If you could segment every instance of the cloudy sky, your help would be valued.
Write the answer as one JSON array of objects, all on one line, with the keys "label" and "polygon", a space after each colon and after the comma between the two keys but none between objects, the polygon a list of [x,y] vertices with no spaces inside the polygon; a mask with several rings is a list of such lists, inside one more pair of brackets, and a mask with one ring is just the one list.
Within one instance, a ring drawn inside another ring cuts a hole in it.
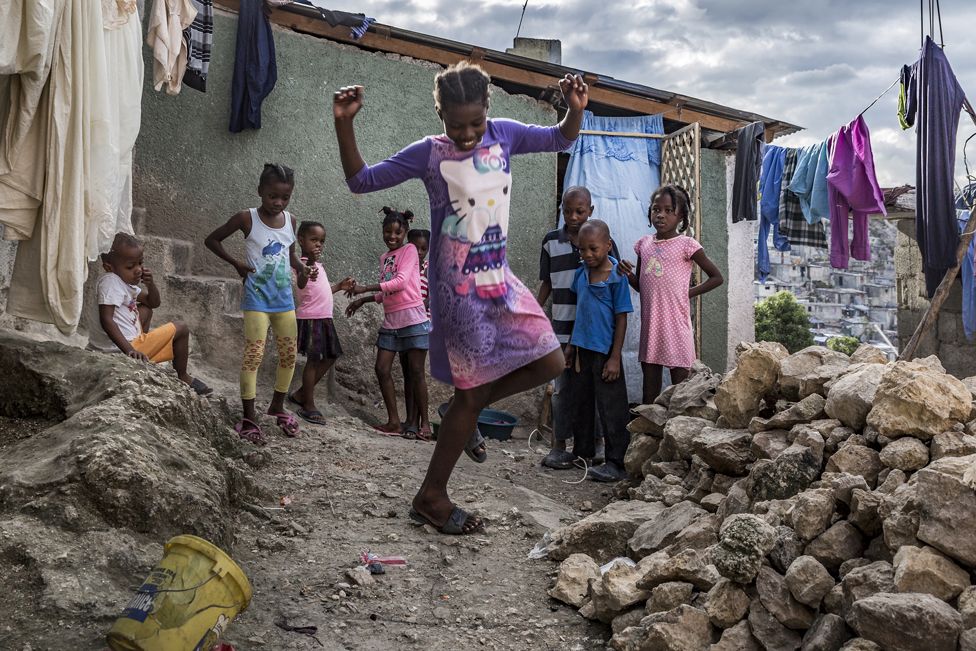
[{"label": "cloudy sky", "polygon": [[[802,133],[776,140],[776,144],[803,145],[821,141],[860,112],[896,78],[901,65],[917,59],[920,33],[918,2],[904,0],[631,0],[529,0],[521,36],[561,39],[565,65],[749,110],[806,127]],[[384,23],[494,49],[511,47],[524,0],[362,0],[354,7]],[[896,86],[867,113],[881,185],[914,184],[914,133],[901,131],[896,118]],[[942,0],[942,23],[947,55],[963,88],[976,98],[976,39],[967,34],[976,24],[976,3],[971,0]],[[976,128],[965,114],[960,123],[958,176],[962,179],[961,144]],[[969,148],[976,164],[976,138]]]}]

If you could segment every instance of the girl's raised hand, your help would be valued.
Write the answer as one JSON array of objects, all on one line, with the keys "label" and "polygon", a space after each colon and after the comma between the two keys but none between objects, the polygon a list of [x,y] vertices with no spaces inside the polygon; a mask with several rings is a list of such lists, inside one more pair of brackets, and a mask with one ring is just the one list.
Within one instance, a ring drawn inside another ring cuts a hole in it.
[{"label": "girl's raised hand", "polygon": [[356,287],[356,281],[351,277],[347,277],[338,282],[338,291],[350,291]]},{"label": "girl's raised hand", "polygon": [[358,299],[349,303],[345,311],[346,317],[352,317],[358,310],[363,304],[362,299]]},{"label": "girl's raised hand", "polygon": [[580,75],[575,75],[567,74],[564,78],[559,81],[560,90],[570,110],[578,112],[582,111],[588,105],[588,87]]},{"label": "girl's raised hand", "polygon": [[363,106],[364,91],[364,87],[360,85],[342,87],[339,91],[334,93],[333,100],[333,113],[335,119],[353,119]]}]

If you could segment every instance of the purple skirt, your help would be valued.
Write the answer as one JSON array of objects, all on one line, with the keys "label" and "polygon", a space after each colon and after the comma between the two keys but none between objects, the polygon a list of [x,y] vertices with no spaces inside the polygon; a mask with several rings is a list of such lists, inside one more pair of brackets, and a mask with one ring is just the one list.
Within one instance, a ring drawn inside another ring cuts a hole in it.
[{"label": "purple skirt", "polygon": [[306,356],[307,360],[317,362],[326,359],[336,359],[342,355],[342,349],[332,319],[298,319],[298,352]]}]

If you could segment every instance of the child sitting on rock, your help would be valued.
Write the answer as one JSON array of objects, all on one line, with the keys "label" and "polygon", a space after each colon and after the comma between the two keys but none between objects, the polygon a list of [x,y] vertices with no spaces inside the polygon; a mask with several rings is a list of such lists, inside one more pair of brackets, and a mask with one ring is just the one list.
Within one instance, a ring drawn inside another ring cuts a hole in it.
[{"label": "child sitting on rock", "polygon": [[96,283],[97,312],[89,330],[89,348],[106,352],[121,352],[135,359],[156,363],[171,361],[179,379],[189,385],[198,395],[209,395],[213,390],[201,381],[188,375],[187,366],[189,351],[189,329],[184,322],[170,322],[148,331],[154,309],[159,307],[161,300],[150,269],[143,265],[143,246],[134,236],[119,232],[115,237],[110,251],[101,256],[105,272]]}]

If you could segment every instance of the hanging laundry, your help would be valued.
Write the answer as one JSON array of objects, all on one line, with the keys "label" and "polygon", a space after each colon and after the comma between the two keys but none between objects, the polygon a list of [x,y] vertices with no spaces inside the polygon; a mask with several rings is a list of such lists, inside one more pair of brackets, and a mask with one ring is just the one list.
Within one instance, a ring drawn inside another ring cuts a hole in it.
[{"label": "hanging laundry", "polygon": [[261,104],[274,88],[277,78],[276,55],[271,25],[265,12],[263,0],[241,0],[238,19],[235,62],[231,93],[232,105],[229,131],[236,133],[248,128],[259,129],[261,125]]},{"label": "hanging laundry", "polygon": [[[830,169],[827,175],[831,228],[830,259],[833,268],[848,269],[850,256],[863,261],[870,260],[869,214],[886,214],[883,194],[876,178],[869,129],[861,115],[834,134]],[[853,212],[853,240],[849,239],[849,215]]]},{"label": "hanging laundry", "polygon": [[361,39],[366,33],[370,25],[375,22],[375,19],[368,17],[363,14],[356,14],[339,11],[330,10],[324,7],[325,0],[288,0],[293,3],[316,7],[323,19],[333,27],[341,26],[346,26],[351,28],[351,37],[357,40]]},{"label": "hanging laundry", "polygon": [[811,225],[823,219],[829,219],[830,213],[826,179],[829,166],[830,151],[828,140],[820,143],[800,149],[797,156],[797,166],[788,188],[798,196],[804,217]]},{"label": "hanging laundry", "polygon": [[142,23],[138,15],[135,1],[103,0],[104,50],[107,98],[105,115],[101,117],[107,121],[108,141],[92,150],[90,157],[104,159],[105,171],[99,178],[104,179],[104,185],[95,191],[105,199],[102,212],[89,215],[86,237],[86,253],[89,260],[95,259],[99,253],[109,250],[116,233],[121,232],[132,233],[132,179],[133,149],[140,130],[142,98],[145,66],[142,54]]},{"label": "hanging laundry", "polygon": [[900,71],[898,105],[897,111],[899,122],[903,130],[909,129],[912,125],[917,107],[917,79],[913,72],[913,68],[907,65],[903,65]]},{"label": "hanging laundry", "polygon": [[191,0],[197,12],[191,24],[184,32],[184,39],[188,46],[188,52],[186,70],[183,76],[183,83],[196,90],[206,93],[207,78],[211,57],[213,38],[213,0]]},{"label": "hanging laundry", "polygon": [[757,220],[757,188],[762,158],[762,149],[764,145],[764,134],[765,128],[763,122],[755,122],[737,130],[737,145],[733,183],[732,210],[732,219],[733,223],[745,220]]},{"label": "hanging laundry", "polygon": [[[974,266],[974,255],[976,255],[976,237],[971,242],[962,262],[960,273],[962,286],[962,318],[966,339],[973,340],[976,336],[976,266]],[[971,212],[967,209],[957,210],[957,221],[960,234],[964,233]]]},{"label": "hanging laundry", "polygon": [[153,53],[154,59],[153,70],[154,88],[157,92],[165,86],[167,94],[175,95],[181,91],[183,77],[187,66],[188,47],[183,35],[184,31],[192,24],[197,12],[191,0],[155,0],[150,17],[146,40]]},{"label": "hanging laundry", "polygon": [[786,150],[779,202],[779,216],[778,229],[781,235],[786,238],[791,246],[803,246],[824,249],[828,248],[822,221],[818,220],[812,224],[808,222],[804,216],[799,199],[795,193],[789,189],[789,185],[794,175],[799,151],[791,148]]},{"label": "hanging laundry", "polygon": [[60,31],[65,28],[64,10],[67,0],[39,0],[35,2],[13,2],[0,23],[0,99],[0,106],[7,105],[0,112],[0,222],[4,227],[4,240],[25,240],[31,237],[37,220],[45,182],[45,157],[52,107],[63,97],[44,92],[53,69],[60,75],[62,61],[57,57]]},{"label": "hanging laundry", "polygon": [[760,281],[764,283],[770,272],[770,262],[768,250],[768,241],[771,232],[773,236],[774,246],[779,251],[790,251],[790,243],[778,232],[779,212],[779,198],[782,184],[786,150],[780,146],[767,145],[762,161],[760,181],[760,222],[757,240],[757,269]]},{"label": "hanging laundry", "polygon": [[[39,1],[53,10],[58,22],[52,24],[53,53],[45,86],[30,125],[30,134],[20,145],[30,151],[14,152],[15,167],[2,177],[1,189],[18,190],[7,182],[11,178],[40,179],[40,186],[21,188],[20,200],[32,199],[35,218],[29,225],[29,238],[19,243],[8,295],[7,312],[12,315],[54,324],[67,334],[76,328],[82,308],[83,286],[87,270],[86,251],[90,245],[89,223],[110,213],[113,174],[119,174],[119,160],[111,154],[110,87],[102,2]],[[23,207],[12,193],[3,192],[0,198],[0,221],[5,221],[12,201],[15,212]],[[110,24],[120,16],[109,15]]]},{"label": "hanging laundry", "polygon": [[922,258],[928,296],[933,296],[947,269],[955,266],[959,236],[955,221],[953,185],[956,137],[960,112],[965,101],[965,96],[943,51],[930,38],[926,36],[920,59],[910,69],[910,83],[917,84],[916,103],[909,97],[905,121],[909,126],[917,125],[916,186],[916,235]]}]

